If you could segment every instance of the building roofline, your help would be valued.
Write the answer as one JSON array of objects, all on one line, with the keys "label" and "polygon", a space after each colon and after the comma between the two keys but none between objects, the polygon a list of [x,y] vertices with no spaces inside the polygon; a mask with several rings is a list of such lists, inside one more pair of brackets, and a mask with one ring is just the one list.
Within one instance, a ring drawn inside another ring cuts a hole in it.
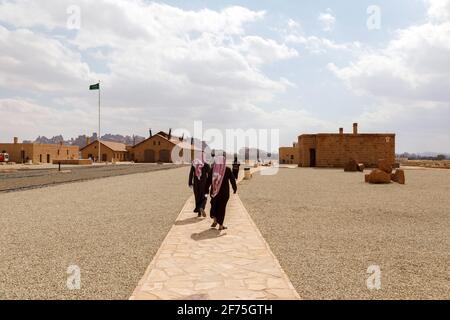
[{"label": "building roofline", "polygon": [[[18,143],[4,143],[0,142],[0,145],[12,145],[10,146],[19,145],[36,146],[58,146],[61,144],[57,143],[53,144],[45,143],[33,143],[35,142],[27,143],[22,143],[24,142]],[[78,147],[79,149],[79,146],[75,145],[71,145],[63,144],[60,146],[67,147],[74,147],[72,148]]]},{"label": "building roofline", "polygon": [[[134,148],[135,148],[140,145],[148,141],[149,141],[155,137],[159,136],[161,138],[175,146],[177,146],[183,143],[188,144],[186,145],[190,146],[190,149],[195,149],[193,150],[201,151],[194,146],[196,145],[191,145],[189,142],[173,140],[170,140],[166,137],[160,134],[160,132],[158,132],[158,133],[144,140],[133,146],[131,147]],[[186,149],[188,148],[184,148],[182,149]]]},{"label": "building roofline", "polygon": [[[81,148],[80,147],[80,151],[84,150],[85,149],[95,143],[96,143],[100,142],[97,140],[94,140],[94,141]],[[108,146],[105,145],[105,147],[109,148],[111,150]],[[99,141],[101,142],[103,141]]]},{"label": "building roofline", "polygon": [[133,146],[131,147],[134,148],[144,143],[145,142],[149,141],[155,137],[159,136],[160,137],[169,142],[175,145],[177,145],[174,142],[168,139],[159,133],[158,133],[154,135],[153,135],[150,137],[144,140]]},{"label": "building roofline", "polygon": [[316,134],[303,134],[298,136],[298,138],[304,137],[323,136],[344,136],[348,137],[361,136],[368,136],[379,137],[394,136],[395,138],[396,134],[394,133],[360,133],[356,134],[350,133],[346,133],[342,134],[338,133],[318,133]]},{"label": "building roofline", "polygon": [[[127,150],[126,151],[120,150],[115,150],[111,148],[111,147],[104,143],[104,142],[119,143],[121,142],[105,141],[107,140],[100,140],[100,142],[102,145],[103,146],[114,152],[126,152]],[[98,143],[99,140],[95,140],[82,148],[80,148],[80,152],[81,151],[95,143]],[[124,144],[122,144],[126,147],[128,145]]]}]

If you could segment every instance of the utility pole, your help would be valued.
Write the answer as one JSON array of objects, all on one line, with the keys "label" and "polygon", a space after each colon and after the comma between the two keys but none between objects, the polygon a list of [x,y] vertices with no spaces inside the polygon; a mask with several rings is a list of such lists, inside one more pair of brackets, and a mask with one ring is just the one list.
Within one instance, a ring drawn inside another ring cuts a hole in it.
[{"label": "utility pole", "polygon": [[101,90],[100,81],[99,79],[98,102],[98,117],[99,115],[98,122],[98,159],[100,163],[101,161],[101,141],[100,143],[101,135],[101,106]]}]

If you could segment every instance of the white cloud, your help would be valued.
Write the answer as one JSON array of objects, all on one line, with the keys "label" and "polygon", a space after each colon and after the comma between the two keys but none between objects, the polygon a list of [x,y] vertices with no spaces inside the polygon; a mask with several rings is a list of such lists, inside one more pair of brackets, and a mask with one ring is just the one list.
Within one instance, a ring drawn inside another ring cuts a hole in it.
[{"label": "white cloud", "polygon": [[381,99],[365,109],[355,120],[361,124],[362,130],[372,132],[378,132],[380,131],[397,133],[396,141],[397,145],[397,152],[424,152],[431,151],[447,153],[450,141],[450,137],[448,133],[448,120],[450,117],[450,109],[448,105],[429,102],[413,101],[402,101],[394,102],[389,99]]},{"label": "white cloud", "polygon": [[[30,140],[39,134],[69,136],[96,131],[97,101],[96,93],[87,90],[89,84],[102,79],[103,129],[110,132],[146,134],[147,129],[190,128],[194,120],[202,119],[207,127],[228,128],[281,128],[282,141],[289,143],[301,132],[336,131],[337,124],[317,119],[317,115],[306,112],[289,100],[298,88],[275,63],[308,54],[330,54],[357,58],[342,67],[330,64],[329,69],[354,92],[370,95],[370,107],[359,117],[363,126],[380,130],[385,128],[384,124],[398,124],[403,133],[413,134],[417,125],[414,116],[423,118],[428,114],[418,110],[432,110],[440,119],[427,118],[429,123],[448,117],[449,51],[449,34],[448,1],[428,0],[428,22],[400,30],[384,49],[370,48],[357,42],[339,43],[324,37],[304,35],[299,21],[287,20],[281,40],[259,33],[262,22],[266,23],[266,13],[238,6],[217,10],[185,10],[172,6],[141,0],[58,1],[0,0],[0,116],[3,121],[0,139],[9,141],[14,134]],[[67,8],[75,2],[81,9],[81,30],[73,31],[66,30]],[[336,22],[332,11],[326,11],[331,16],[321,20],[331,22],[326,29],[331,30]],[[401,124],[402,112],[408,112],[408,120]],[[282,93],[286,105],[277,102],[277,97]],[[440,136],[449,130],[440,125]],[[448,141],[448,138],[440,138],[438,142]],[[350,123],[358,116],[353,114]],[[319,109],[316,114],[327,112]]]},{"label": "white cloud", "polygon": [[242,43],[236,48],[238,48],[247,55],[247,59],[257,65],[263,64],[270,63],[274,61],[292,58],[298,56],[298,52],[294,49],[288,47],[284,44],[280,44],[275,41],[271,39],[265,39],[258,36],[247,36],[242,39]]},{"label": "white cloud", "polygon": [[331,9],[329,8],[324,12],[320,13],[318,17],[318,20],[321,25],[323,30],[329,32],[327,31],[332,31],[336,22],[336,19]]},{"label": "white cloud", "polygon": [[20,29],[13,31],[8,30],[0,25],[0,61],[2,61],[2,71],[0,74],[0,86],[10,89],[16,88],[23,89],[34,92],[55,92],[59,91],[64,92],[74,92],[73,85],[82,86],[84,82],[89,81],[89,67],[81,61],[80,54],[69,49],[57,40],[50,38],[27,29]]},{"label": "white cloud", "polygon": [[299,26],[301,26],[299,22],[292,19],[289,19],[287,24],[290,29],[297,29],[301,27]]},{"label": "white cloud", "polygon": [[53,9],[49,11],[51,3],[48,1],[41,1],[25,0],[18,2],[9,0],[5,0],[0,3],[1,8],[0,13],[0,21],[4,22],[17,28],[26,28],[38,26],[48,29],[52,29],[59,25],[61,26],[65,18],[64,14],[60,15],[59,21],[55,20],[56,15],[52,14],[61,10],[61,14],[65,12],[65,7],[58,2],[53,2]]},{"label": "white cloud", "polygon": [[428,7],[428,14],[431,19],[436,19],[434,20],[442,21],[449,20],[450,18],[450,0],[425,0],[426,3]]},{"label": "white cloud", "polygon": [[352,89],[359,93],[364,92],[379,96],[395,98],[405,98],[436,101],[448,101],[450,97],[448,86],[450,82],[450,40],[450,22],[444,22],[436,24],[429,22],[422,25],[414,26],[398,31],[396,36],[384,49],[366,51],[354,62],[345,67],[340,68],[331,63],[328,68],[338,77],[345,81]]},{"label": "white cloud", "polygon": [[362,45],[358,42],[346,43],[337,43],[332,40],[326,38],[314,36],[304,36],[300,34],[295,34],[293,33],[286,36],[285,39],[286,43],[293,44],[299,44],[303,45],[306,50],[311,53],[316,54],[322,54],[327,52],[331,50],[348,50],[354,52],[361,49]]},{"label": "white cloud", "polygon": [[291,19],[287,23],[287,27],[278,30],[281,34],[286,44],[298,45],[302,45],[308,53],[318,54],[322,54],[326,53],[331,50],[345,50],[354,52],[362,48],[362,43],[355,41],[356,42],[337,43],[334,41],[324,37],[320,37],[312,35],[306,35],[302,29],[300,23]]},{"label": "white cloud", "polygon": [[[25,140],[34,138],[38,135],[44,135],[51,136],[63,134],[68,131],[77,130],[80,125],[91,126],[95,123],[95,119],[91,118],[92,122],[89,120],[88,113],[78,109],[66,110],[62,109],[57,112],[51,107],[39,104],[29,99],[19,98],[8,98],[6,99],[0,99],[0,119],[2,119],[2,135],[4,135],[3,141],[12,141],[12,136],[19,136],[19,138]],[[75,121],[67,121],[70,119],[78,119]]]},{"label": "white cloud", "polygon": [[[0,20],[7,28],[0,26],[0,59],[2,63],[0,85],[15,95],[2,102],[2,118],[12,119],[12,109],[17,108],[18,121],[31,122],[35,112],[39,112],[40,126],[28,126],[29,135],[46,134],[42,128],[62,129],[60,123],[71,123],[63,129],[66,136],[95,131],[96,96],[87,90],[87,86],[98,79],[102,80],[105,130],[124,133],[132,131],[145,134],[147,127],[185,127],[198,118],[219,127],[234,126],[235,119],[243,116],[235,110],[246,109],[248,115],[245,119],[245,126],[265,126],[264,122],[258,122],[255,115],[266,112],[256,106],[260,103],[269,103],[278,94],[296,86],[285,78],[272,79],[262,71],[265,65],[297,56],[298,52],[285,44],[249,32],[247,26],[265,17],[265,13],[236,6],[217,11],[206,9],[195,11],[184,10],[163,4],[140,1],[106,0],[93,2],[85,0],[77,2],[81,9],[81,29],[75,32],[66,30],[67,9],[73,2],[68,0],[55,1],[43,0],[37,5],[33,0],[3,1],[0,5]],[[13,132],[2,130],[3,139]],[[95,72],[101,68],[109,71]]]},{"label": "white cloud", "polygon": [[396,31],[394,36],[385,47],[360,50],[356,59],[343,67],[339,67],[332,63],[328,65],[329,70],[345,83],[351,91],[359,95],[366,95],[373,106],[361,114],[359,121],[366,124],[372,128],[387,128],[391,131],[400,132],[398,142],[402,147],[402,151],[417,151],[436,150],[448,152],[444,147],[450,145],[450,136],[448,126],[448,119],[450,115],[450,58],[450,29],[449,0],[424,0],[428,6],[428,21],[402,29]]}]

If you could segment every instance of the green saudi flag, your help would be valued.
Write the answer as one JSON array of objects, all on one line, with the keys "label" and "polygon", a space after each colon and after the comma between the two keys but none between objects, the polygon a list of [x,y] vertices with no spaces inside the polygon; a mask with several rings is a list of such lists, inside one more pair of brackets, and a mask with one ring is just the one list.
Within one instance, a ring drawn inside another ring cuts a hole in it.
[{"label": "green saudi flag", "polygon": [[98,84],[90,85],[90,88],[88,89],[93,90],[100,90],[100,83],[96,83]]}]

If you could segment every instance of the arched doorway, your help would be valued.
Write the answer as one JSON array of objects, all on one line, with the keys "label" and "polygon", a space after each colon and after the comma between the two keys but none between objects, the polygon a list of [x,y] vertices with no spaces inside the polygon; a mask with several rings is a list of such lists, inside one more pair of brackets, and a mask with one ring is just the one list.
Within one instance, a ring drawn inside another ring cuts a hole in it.
[{"label": "arched doorway", "polygon": [[148,149],[144,151],[144,162],[149,163],[154,163],[155,161],[155,151],[150,149]]},{"label": "arched doorway", "polygon": [[159,156],[159,162],[167,163],[171,162],[170,159],[170,151],[168,150],[163,150],[165,149],[161,150],[160,149]]}]

